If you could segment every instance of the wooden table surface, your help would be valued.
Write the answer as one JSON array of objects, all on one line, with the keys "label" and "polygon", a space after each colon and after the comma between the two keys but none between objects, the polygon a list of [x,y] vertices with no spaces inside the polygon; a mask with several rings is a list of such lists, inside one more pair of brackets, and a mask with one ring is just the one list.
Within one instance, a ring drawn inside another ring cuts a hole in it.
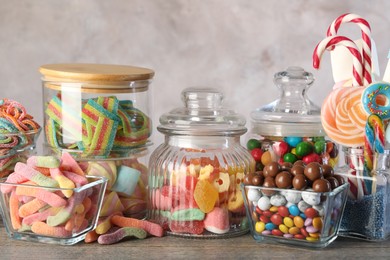
[{"label": "wooden table surface", "polygon": [[1,222],[0,227],[0,259],[87,259],[208,259],[275,259],[273,258],[293,259],[390,259],[390,241],[380,242],[369,242],[353,239],[342,238],[340,237],[330,245],[323,249],[312,249],[300,248],[278,244],[273,244],[257,243],[249,234],[238,237],[226,239],[191,239],[168,236],[161,238],[152,237],[142,240],[128,240],[112,245],[86,244],[83,242],[70,246],[50,245],[41,243],[13,240],[8,237],[4,228]]}]

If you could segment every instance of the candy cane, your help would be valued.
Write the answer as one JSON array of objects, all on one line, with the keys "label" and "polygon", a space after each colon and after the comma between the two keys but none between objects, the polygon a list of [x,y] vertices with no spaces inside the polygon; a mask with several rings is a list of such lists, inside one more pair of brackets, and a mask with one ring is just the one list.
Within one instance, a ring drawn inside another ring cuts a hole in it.
[{"label": "candy cane", "polygon": [[362,64],[362,58],[357,46],[353,41],[346,37],[342,36],[329,36],[318,43],[313,53],[313,67],[318,70],[320,66],[320,61],[323,54],[325,50],[330,50],[334,47],[339,45],[347,48],[351,53],[353,57],[353,79],[352,86],[363,86],[362,78],[362,73],[363,69]]},{"label": "candy cane", "polygon": [[359,16],[355,14],[346,13],[342,15],[333,21],[329,27],[327,31],[327,36],[335,36],[341,25],[341,24],[350,22],[356,24],[360,27],[362,34],[363,43],[362,47],[363,69],[363,73],[364,87],[372,82],[371,74],[372,70],[371,53],[371,29],[369,24],[366,20]]}]

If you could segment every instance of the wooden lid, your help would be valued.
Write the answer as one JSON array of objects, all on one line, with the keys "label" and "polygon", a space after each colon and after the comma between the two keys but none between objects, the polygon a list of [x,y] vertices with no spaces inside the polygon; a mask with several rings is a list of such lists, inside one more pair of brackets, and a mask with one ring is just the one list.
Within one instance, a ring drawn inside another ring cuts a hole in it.
[{"label": "wooden lid", "polygon": [[44,77],[43,80],[48,81],[84,82],[89,82],[93,83],[104,82],[127,82],[131,81],[148,80],[154,77],[154,71],[146,68],[122,65],[94,64],[72,63],[70,64],[52,64],[42,65],[39,70]]}]

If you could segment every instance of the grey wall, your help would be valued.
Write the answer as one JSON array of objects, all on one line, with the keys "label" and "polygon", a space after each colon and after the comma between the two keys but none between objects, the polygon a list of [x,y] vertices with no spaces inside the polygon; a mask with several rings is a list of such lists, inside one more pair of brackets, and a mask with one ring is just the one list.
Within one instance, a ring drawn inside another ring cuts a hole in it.
[{"label": "grey wall", "polygon": [[[329,53],[325,53],[321,70],[316,72],[312,67],[312,53],[316,44],[325,37],[326,29],[333,19],[346,12],[358,13],[371,23],[373,37],[377,44],[382,75],[387,61],[387,54],[390,47],[390,17],[387,12],[390,8],[390,1],[381,0],[375,1],[356,0],[352,1],[322,0],[316,1],[294,0],[238,0],[112,0],[108,1],[98,0],[24,0],[12,1],[0,0],[0,96],[17,100],[23,103],[39,122],[43,124],[42,91],[38,69],[40,65],[48,63],[77,62],[126,64],[148,67],[157,71],[152,85],[153,95],[153,121],[157,126],[159,115],[181,105],[180,93],[183,88],[196,85],[219,87],[225,94],[225,105],[230,107],[247,116],[249,128],[249,112],[277,98],[278,92],[272,82],[273,74],[291,65],[298,65],[314,73],[317,81],[308,94],[315,103],[320,104],[332,87],[333,83],[329,60]],[[357,27],[346,25],[340,32],[356,38],[361,35]],[[154,130],[153,139],[156,144],[163,141],[162,135]]]}]

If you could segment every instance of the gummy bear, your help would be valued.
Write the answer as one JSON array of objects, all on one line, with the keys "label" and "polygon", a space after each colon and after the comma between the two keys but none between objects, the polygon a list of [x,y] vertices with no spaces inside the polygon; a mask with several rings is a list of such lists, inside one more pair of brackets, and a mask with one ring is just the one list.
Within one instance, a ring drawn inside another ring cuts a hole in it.
[{"label": "gummy bear", "polygon": [[212,211],[219,197],[219,194],[216,188],[211,183],[206,180],[199,180],[195,188],[194,193],[194,198],[199,208],[205,213]]}]

